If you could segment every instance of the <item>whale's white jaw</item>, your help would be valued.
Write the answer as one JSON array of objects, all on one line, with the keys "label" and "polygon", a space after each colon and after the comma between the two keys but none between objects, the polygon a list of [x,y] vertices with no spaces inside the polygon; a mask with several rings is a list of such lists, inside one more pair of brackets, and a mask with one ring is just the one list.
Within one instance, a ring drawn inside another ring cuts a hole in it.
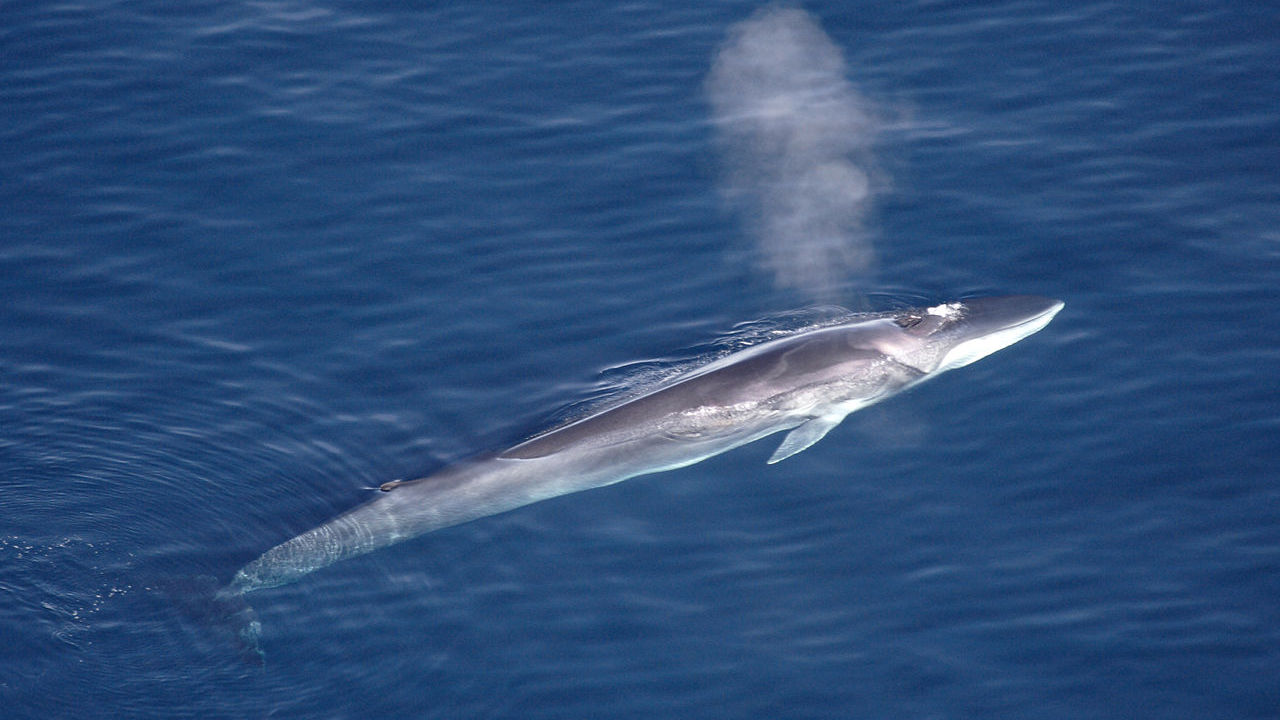
[{"label": "whale's white jaw", "polygon": [[938,373],[965,366],[1013,344],[1043,329],[1065,305],[1060,301],[1052,301],[1051,305],[1019,322],[982,334],[959,343],[945,353],[934,373]]}]

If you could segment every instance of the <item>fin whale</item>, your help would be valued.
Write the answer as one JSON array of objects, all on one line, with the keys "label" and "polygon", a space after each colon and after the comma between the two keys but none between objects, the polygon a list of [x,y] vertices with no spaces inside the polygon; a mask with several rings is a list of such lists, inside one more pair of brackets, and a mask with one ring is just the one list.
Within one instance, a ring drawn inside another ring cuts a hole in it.
[{"label": "fin whale", "polygon": [[286,584],[333,563],[443,528],[562,495],[612,484],[632,477],[684,467],[782,431],[787,434],[768,462],[778,462],[812,446],[852,412],[882,400],[941,373],[967,365],[1043,329],[1063,306],[1059,300],[1030,296],[973,298],[929,307],[857,315],[842,323],[799,332],[745,348],[677,377],[652,390],[526,440],[502,452],[448,468],[419,480],[388,482],[376,498],[272,548],[239,570],[223,594],[242,594]]}]

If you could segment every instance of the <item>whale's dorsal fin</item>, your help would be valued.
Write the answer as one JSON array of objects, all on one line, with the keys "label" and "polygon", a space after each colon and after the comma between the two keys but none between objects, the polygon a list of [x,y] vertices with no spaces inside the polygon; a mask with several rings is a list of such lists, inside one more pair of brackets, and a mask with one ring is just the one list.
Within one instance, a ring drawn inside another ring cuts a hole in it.
[{"label": "whale's dorsal fin", "polygon": [[778,462],[804,450],[816,443],[841,422],[844,416],[822,416],[813,418],[792,430],[783,441],[767,462],[771,464]]}]

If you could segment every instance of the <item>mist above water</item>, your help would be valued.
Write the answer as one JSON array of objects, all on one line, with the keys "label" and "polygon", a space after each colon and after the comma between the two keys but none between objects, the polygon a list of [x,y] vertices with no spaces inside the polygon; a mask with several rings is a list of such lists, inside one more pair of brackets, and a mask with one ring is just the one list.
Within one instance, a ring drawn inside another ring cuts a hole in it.
[{"label": "mist above water", "polygon": [[871,149],[880,125],[870,103],[849,83],[844,56],[811,15],[801,9],[772,7],[759,11],[731,29],[728,39],[718,52],[705,85],[724,165],[722,190],[755,238],[758,261],[779,287],[800,290],[816,300],[837,300],[841,286],[865,273],[874,265],[873,235],[867,224],[875,197],[884,187],[884,177],[875,171]]}]

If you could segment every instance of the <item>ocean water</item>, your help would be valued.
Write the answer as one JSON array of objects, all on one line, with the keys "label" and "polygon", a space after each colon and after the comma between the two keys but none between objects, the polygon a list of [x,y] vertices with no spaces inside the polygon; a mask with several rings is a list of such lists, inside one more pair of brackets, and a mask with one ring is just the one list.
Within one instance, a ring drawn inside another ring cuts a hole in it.
[{"label": "ocean water", "polygon": [[[119,2],[0,4],[0,716],[9,717],[1280,718],[1280,220],[1280,16],[1256,2],[862,2],[775,8],[753,3],[637,3]],[[708,352],[750,324],[1004,292],[1058,296],[1067,307],[1041,334],[852,417],[811,449],[770,467],[771,440],[683,469],[549,501],[432,534],[253,595],[266,658],[245,657],[230,628],[201,615],[200,602],[262,551],[371,497],[372,488],[516,442],[588,401]]]}]

